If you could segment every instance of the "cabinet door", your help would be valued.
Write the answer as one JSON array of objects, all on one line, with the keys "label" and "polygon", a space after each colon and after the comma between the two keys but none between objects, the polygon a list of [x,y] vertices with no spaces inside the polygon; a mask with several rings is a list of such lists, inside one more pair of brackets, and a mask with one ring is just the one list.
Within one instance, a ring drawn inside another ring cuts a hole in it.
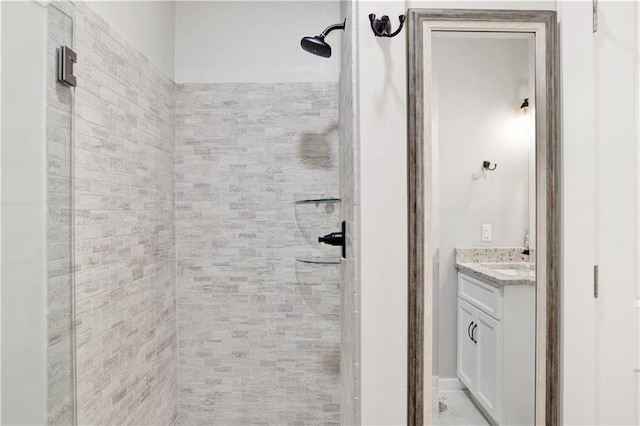
[{"label": "cabinet door", "polygon": [[472,336],[476,342],[477,350],[477,360],[478,370],[475,395],[477,399],[489,414],[496,422],[500,423],[501,406],[500,402],[501,374],[501,335],[500,322],[479,310],[475,310],[474,315],[474,319],[477,324],[473,331]]},{"label": "cabinet door", "polygon": [[478,310],[462,299],[458,298],[458,316],[457,339],[458,346],[457,353],[457,373],[459,378],[463,383],[472,393],[475,392],[475,385],[477,373],[477,366],[476,345],[471,337],[471,330],[476,323],[474,312]]}]

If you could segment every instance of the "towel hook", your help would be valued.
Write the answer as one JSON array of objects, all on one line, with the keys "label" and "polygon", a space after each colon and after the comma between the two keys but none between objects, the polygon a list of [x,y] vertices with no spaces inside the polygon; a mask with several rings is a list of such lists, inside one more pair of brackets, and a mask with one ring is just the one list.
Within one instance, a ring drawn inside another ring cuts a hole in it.
[{"label": "towel hook", "polygon": [[496,170],[497,166],[495,163],[493,168],[489,167],[491,166],[491,162],[489,161],[483,161],[483,167],[485,170],[492,171]]},{"label": "towel hook", "polygon": [[380,19],[376,19],[376,15],[372,13],[368,15],[369,17],[371,28],[375,36],[380,37],[395,37],[402,30],[405,20],[405,15],[398,16],[400,25],[395,32],[392,32],[392,28],[390,20],[387,15],[383,15]]}]

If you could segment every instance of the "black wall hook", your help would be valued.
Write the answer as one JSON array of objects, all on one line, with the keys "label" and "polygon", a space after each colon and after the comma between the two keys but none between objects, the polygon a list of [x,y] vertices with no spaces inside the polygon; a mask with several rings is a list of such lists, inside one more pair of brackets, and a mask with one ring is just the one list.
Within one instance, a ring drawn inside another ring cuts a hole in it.
[{"label": "black wall hook", "polygon": [[497,164],[494,164],[494,167],[490,169],[491,163],[490,161],[483,161],[483,167],[485,170],[492,171],[496,170],[497,166]]},{"label": "black wall hook", "polygon": [[376,19],[376,15],[372,13],[368,15],[370,20],[372,30],[375,36],[380,37],[394,37],[399,34],[403,27],[405,20],[405,15],[400,15],[399,18],[400,26],[395,32],[391,32],[392,30],[390,20],[387,15],[383,15],[380,19]]}]

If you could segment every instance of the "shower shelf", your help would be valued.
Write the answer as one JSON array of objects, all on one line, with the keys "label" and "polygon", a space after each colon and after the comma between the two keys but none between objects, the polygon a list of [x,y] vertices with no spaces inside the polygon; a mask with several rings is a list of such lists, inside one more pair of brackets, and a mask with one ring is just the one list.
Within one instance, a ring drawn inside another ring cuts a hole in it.
[{"label": "shower shelf", "polygon": [[311,264],[330,265],[336,265],[341,263],[341,259],[327,258],[296,258],[296,261],[303,263]]},{"label": "shower shelf", "polygon": [[309,204],[328,203],[340,203],[342,199],[338,198],[321,198],[319,199],[307,199],[295,201],[295,204]]}]

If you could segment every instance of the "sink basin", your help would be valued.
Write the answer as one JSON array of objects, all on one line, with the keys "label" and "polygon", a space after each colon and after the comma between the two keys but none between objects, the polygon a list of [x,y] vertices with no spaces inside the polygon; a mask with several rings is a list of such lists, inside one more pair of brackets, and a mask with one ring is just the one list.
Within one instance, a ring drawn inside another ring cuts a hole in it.
[{"label": "sink basin", "polygon": [[492,271],[509,276],[524,276],[531,277],[535,276],[535,264],[531,263],[519,262],[515,262],[513,263],[482,263],[481,266]]},{"label": "sink basin", "polygon": [[516,275],[520,273],[521,273],[522,270],[518,269],[502,268],[489,268],[493,271],[508,275]]}]

